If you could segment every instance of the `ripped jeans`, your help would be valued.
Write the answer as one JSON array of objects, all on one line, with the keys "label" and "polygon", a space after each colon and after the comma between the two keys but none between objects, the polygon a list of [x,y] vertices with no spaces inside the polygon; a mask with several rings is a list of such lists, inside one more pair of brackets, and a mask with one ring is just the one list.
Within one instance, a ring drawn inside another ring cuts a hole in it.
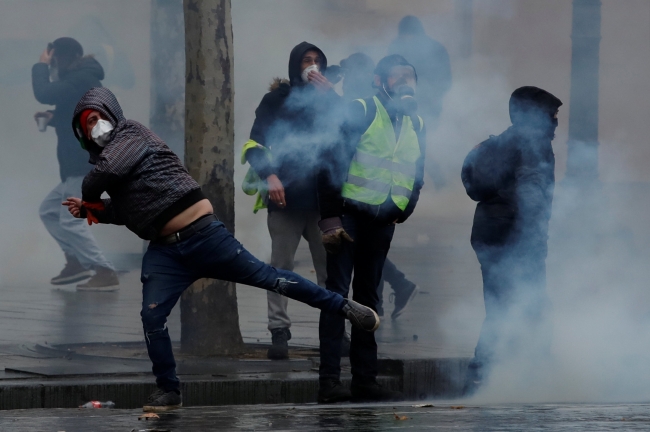
[{"label": "ripped jeans", "polygon": [[211,278],[246,284],[278,293],[330,313],[339,313],[345,304],[344,298],[338,294],[328,291],[292,272],[274,268],[260,261],[247,251],[225,227],[222,222],[216,221],[184,241],[167,245],[151,243],[143,259],[141,280],[143,284],[143,300],[141,314],[148,353],[153,364],[152,368],[158,387],[166,391],[178,390],[180,384],[176,374],[176,368],[171,342],[166,325],[167,317],[185,289],[198,279]]}]

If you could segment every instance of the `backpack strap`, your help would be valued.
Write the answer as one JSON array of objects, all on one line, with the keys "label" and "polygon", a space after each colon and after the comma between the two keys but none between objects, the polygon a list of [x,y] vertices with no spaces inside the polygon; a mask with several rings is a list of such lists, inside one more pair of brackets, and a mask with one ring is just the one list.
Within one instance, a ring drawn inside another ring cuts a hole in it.
[{"label": "backpack strap", "polygon": [[424,126],[424,122],[422,118],[418,115],[414,115],[416,116],[410,116],[411,120],[412,121],[414,130],[421,132],[422,131]]},{"label": "backpack strap", "polygon": [[365,130],[371,125],[375,118],[376,114],[377,107],[373,98],[364,99],[357,99],[355,100],[363,105],[365,114]]}]

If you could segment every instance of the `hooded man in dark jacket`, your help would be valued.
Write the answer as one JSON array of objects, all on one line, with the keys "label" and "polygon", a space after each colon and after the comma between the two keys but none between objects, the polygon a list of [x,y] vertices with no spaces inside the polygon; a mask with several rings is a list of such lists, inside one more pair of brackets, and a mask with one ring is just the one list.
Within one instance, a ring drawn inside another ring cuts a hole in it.
[{"label": "hooded man in dark jacket", "polygon": [[550,352],[550,333],[546,327],[550,304],[546,291],[546,273],[545,264],[549,223],[553,196],[555,159],[551,143],[558,123],[557,114],[562,102],[547,91],[534,87],[523,87],[513,91],[509,107],[512,126],[497,137],[492,137],[472,150],[463,164],[462,180],[470,197],[478,202],[474,218],[471,243],[481,265],[486,315],[473,360],[469,365],[465,394],[472,394],[486,378],[493,363],[524,353],[540,357]]},{"label": "hooded man in dark jacket", "polygon": [[391,44],[389,48],[389,54],[399,54],[412,63],[418,72],[418,90],[420,103],[419,112],[425,119],[431,131],[441,114],[443,97],[451,87],[452,79],[449,55],[445,47],[440,43],[427,35],[421,21],[416,17],[411,15],[403,17],[398,26],[398,36]]},{"label": "hooded man in dark jacket", "polygon": [[[377,290],[396,224],[406,221],[416,206],[423,183],[425,148],[425,130],[423,121],[417,114],[415,95],[417,76],[415,69],[401,55],[391,55],[380,60],[375,69],[374,86],[377,90],[374,97],[350,102],[341,144],[332,149],[324,159],[327,163],[319,175],[320,226],[327,252],[327,289],[347,297],[352,283],[354,300],[362,300],[376,310],[378,299]],[[329,403],[352,399],[358,401],[385,401],[402,399],[402,394],[383,388],[377,382],[377,344],[374,336],[367,337],[352,328],[350,351],[350,361],[352,369],[352,383],[350,391],[344,388],[340,380],[341,343],[344,331],[344,322],[332,314],[321,313],[319,326],[321,362],[319,372],[320,376],[319,403]]]},{"label": "hooded man in dark jacket", "polygon": [[[292,48],[288,67],[289,81],[276,79],[256,110],[256,116],[249,139],[244,148],[244,157],[268,187],[268,227],[272,242],[271,266],[287,270],[293,270],[295,253],[302,236],[308,242],[316,274],[318,284],[324,288],[326,277],[326,257],[317,223],[319,219],[316,176],[321,162],[320,155],[322,147],[335,138],[336,122],[333,118],[340,100],[327,79],[322,74],[327,70],[327,58],[319,48],[307,42],[303,42]],[[288,298],[268,291],[268,327],[272,335],[272,346],[267,353],[270,359],[288,359],[288,341],[291,337],[290,329],[291,321],[287,313]]]},{"label": "hooded man in dark jacket", "polygon": [[104,257],[87,225],[83,221],[73,218],[59,203],[69,196],[80,195],[83,178],[91,169],[87,155],[79,146],[69,124],[78,100],[91,88],[100,86],[104,75],[103,67],[91,56],[83,56],[83,48],[74,38],[64,37],[55,40],[42,54],[39,62],[32,67],[32,78],[34,97],[41,103],[55,106],[55,110],[35,113],[36,120],[54,128],[58,137],[57,153],[61,182],[45,199],[40,207],[40,216],[49,233],[53,236],[65,254],[66,264],[62,272],[51,280],[52,285],[63,285],[77,282],[90,278],[87,282],[77,286],[77,290],[117,290],[119,283],[113,265]]},{"label": "hooded man in dark jacket", "polygon": [[[180,386],[166,321],[171,311],[186,288],[200,278],[214,278],[260,287],[345,317],[366,331],[375,331],[380,323],[377,314],[369,308],[324,289],[294,273],[267,265],[250,254],[214,215],[212,204],[203,194],[200,186],[189,174],[179,159],[159,137],[139,123],[126,119],[115,96],[107,88],[93,88],[82,97],[75,110],[72,124],[79,141],[90,154],[95,166],[83,179],[82,198],[70,197],[63,203],[74,217],[87,219],[89,223],[102,223],[123,225],[142,238],[151,241],[142,262],[143,300],[141,314],[146,344],[158,388],[142,409],[155,412],[167,411],[182,406]],[[105,192],[110,198],[101,198]]]}]

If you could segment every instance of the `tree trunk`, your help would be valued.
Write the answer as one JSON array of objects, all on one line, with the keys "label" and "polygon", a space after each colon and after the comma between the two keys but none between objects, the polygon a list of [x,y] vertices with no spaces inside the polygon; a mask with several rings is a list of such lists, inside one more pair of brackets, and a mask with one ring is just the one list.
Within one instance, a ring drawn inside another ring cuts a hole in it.
[{"label": "tree trunk", "polygon": [[[186,71],[185,163],[191,175],[199,182],[205,195],[210,199],[217,215],[230,231],[234,233],[234,132],[232,76],[233,72],[231,9],[230,0],[184,0]],[[202,279],[183,293],[181,307],[181,346],[184,351],[199,355],[233,355],[244,349],[240,331],[235,284],[223,281]]]}]

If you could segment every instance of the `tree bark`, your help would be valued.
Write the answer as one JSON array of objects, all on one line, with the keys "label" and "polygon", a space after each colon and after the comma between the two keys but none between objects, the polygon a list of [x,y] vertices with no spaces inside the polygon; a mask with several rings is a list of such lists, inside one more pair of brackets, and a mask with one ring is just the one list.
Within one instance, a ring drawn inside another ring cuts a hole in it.
[{"label": "tree bark", "polygon": [[[234,169],[233,66],[233,49],[230,0],[184,0],[186,71],[185,163],[190,173],[200,184],[204,193],[212,203],[216,214],[230,231],[234,233]],[[223,281],[202,279],[183,293],[181,307],[181,346],[184,351],[199,355],[233,355],[243,350],[243,342],[240,331],[235,284]]]}]

